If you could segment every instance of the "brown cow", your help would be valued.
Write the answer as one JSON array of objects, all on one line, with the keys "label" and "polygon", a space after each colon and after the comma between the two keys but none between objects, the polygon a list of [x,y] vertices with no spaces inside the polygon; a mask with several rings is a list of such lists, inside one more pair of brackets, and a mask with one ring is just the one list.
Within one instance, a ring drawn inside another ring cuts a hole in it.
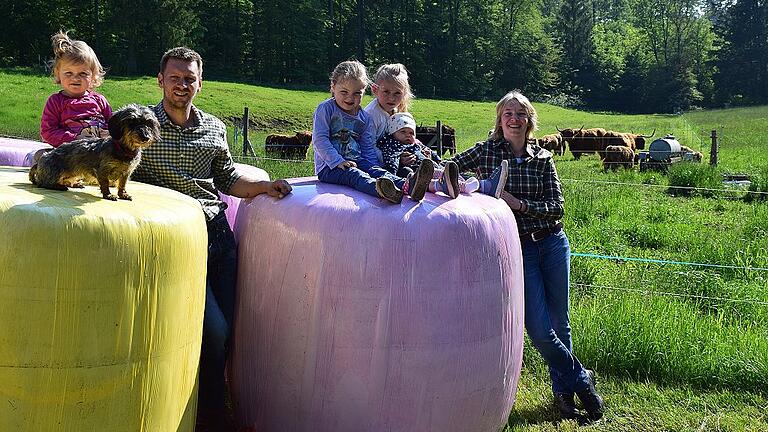
[{"label": "brown cow", "polygon": [[558,133],[559,134],[549,134],[538,138],[538,145],[545,149],[551,151],[555,154],[560,155],[564,154],[564,143],[562,135]]},{"label": "brown cow", "polygon": [[312,134],[308,131],[297,131],[294,136],[287,135],[273,134],[267,136],[265,142],[265,149],[268,154],[275,154],[282,159],[296,159],[301,160],[306,158],[307,150],[312,140]]},{"label": "brown cow", "polygon": [[583,127],[580,129],[570,129],[558,130],[562,135],[564,140],[568,142],[568,145],[575,159],[579,159],[582,155],[597,152],[602,158],[604,153],[605,145],[604,141],[605,129],[599,128],[593,128],[585,129]]},{"label": "brown cow", "polygon": [[701,152],[694,150],[689,147],[681,145],[681,151],[686,154],[688,155],[686,159],[690,158],[689,159],[694,162],[701,162],[703,155]]},{"label": "brown cow", "polygon": [[630,148],[633,151],[635,151],[635,140],[631,136],[631,134],[612,131],[607,131],[604,138],[606,148],[609,146],[622,146]]},{"label": "brown cow", "polygon": [[606,147],[604,152],[605,156],[603,159],[603,168],[606,172],[609,168],[615,171],[620,167],[623,167],[627,169],[632,169],[634,165],[635,155],[632,149],[627,146],[615,146],[611,145]]},{"label": "brown cow", "polygon": [[645,149],[646,139],[655,136],[655,128],[652,133],[648,135],[629,133],[628,134],[634,141],[634,148],[641,150]]},{"label": "brown cow", "polygon": [[[580,143],[580,138],[584,127],[583,125],[580,129],[568,128],[561,130],[556,126],[557,131],[560,133],[564,149],[567,141],[568,146],[573,154],[575,159],[579,159],[581,155],[579,143]],[[574,151],[573,142],[577,142],[577,149],[578,150]]]}]

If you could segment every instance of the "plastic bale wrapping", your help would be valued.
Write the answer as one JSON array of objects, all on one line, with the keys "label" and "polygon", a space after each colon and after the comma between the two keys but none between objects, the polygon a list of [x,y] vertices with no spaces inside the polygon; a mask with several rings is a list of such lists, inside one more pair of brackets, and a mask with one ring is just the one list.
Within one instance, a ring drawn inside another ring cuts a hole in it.
[{"label": "plastic bale wrapping", "polygon": [[34,154],[41,149],[54,149],[50,145],[42,142],[10,138],[0,137],[0,166],[7,166],[28,167],[32,165]]},{"label": "plastic bale wrapping", "polygon": [[[218,192],[220,199],[228,205],[227,209],[225,211],[225,215],[230,226],[234,231],[236,223],[237,213],[243,199]],[[269,181],[270,179],[269,174],[264,170],[260,168],[245,164],[236,163],[234,164],[238,172],[246,175],[252,179]]]},{"label": "plastic bale wrapping", "polygon": [[230,374],[231,390],[238,423],[262,432],[429,431],[497,432],[505,423],[514,401],[521,367],[523,344],[523,278],[521,250],[514,215],[502,201],[478,193],[451,200],[431,193],[419,204],[405,198],[399,206],[345,187],[304,180],[292,182],[294,192],[280,201],[258,197],[239,209],[239,291]]},{"label": "plastic bale wrapping", "polygon": [[63,192],[37,188],[28,182],[28,168],[0,168],[0,362],[0,431],[99,431],[193,431],[196,408],[196,380],[202,333],[207,245],[205,222],[198,202],[174,191],[129,181],[128,190],[135,200],[113,202],[102,198],[97,186]]}]

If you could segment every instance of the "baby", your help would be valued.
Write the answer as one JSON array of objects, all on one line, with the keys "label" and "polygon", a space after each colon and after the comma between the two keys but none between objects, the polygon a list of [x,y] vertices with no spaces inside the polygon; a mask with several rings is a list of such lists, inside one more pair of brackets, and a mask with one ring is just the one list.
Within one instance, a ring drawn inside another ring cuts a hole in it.
[{"label": "baby", "polygon": [[[387,133],[378,140],[376,144],[383,154],[383,167],[388,171],[402,176],[406,176],[418,168],[423,161],[431,161],[434,165],[433,177],[428,186],[428,190],[433,193],[442,192],[452,198],[456,198],[459,193],[469,194],[476,191],[499,198],[506,182],[508,171],[505,160],[495,174],[488,179],[479,181],[474,176],[465,179],[460,176],[455,162],[449,160],[441,164],[439,155],[419,141],[415,136],[416,125],[415,120],[409,112],[397,112],[390,117],[387,127]],[[410,166],[399,167],[400,155],[404,152],[409,152],[417,157]]]}]

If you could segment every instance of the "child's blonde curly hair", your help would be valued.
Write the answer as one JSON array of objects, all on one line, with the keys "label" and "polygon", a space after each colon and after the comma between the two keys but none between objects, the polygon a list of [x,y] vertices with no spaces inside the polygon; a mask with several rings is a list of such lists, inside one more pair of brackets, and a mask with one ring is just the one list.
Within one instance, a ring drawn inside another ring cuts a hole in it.
[{"label": "child's blonde curly hair", "polygon": [[340,63],[335,67],[330,76],[331,85],[334,85],[340,82],[350,80],[359,80],[367,87],[370,83],[366,68],[363,64],[356,60],[349,60]]},{"label": "child's blonde curly hair", "polygon": [[85,64],[92,72],[94,88],[100,86],[103,82],[104,77],[106,73],[92,48],[86,43],[82,41],[72,39],[63,31],[59,31],[51,37],[54,57],[50,64],[54,81],[59,84],[58,72],[62,62],[65,61],[77,64]]}]

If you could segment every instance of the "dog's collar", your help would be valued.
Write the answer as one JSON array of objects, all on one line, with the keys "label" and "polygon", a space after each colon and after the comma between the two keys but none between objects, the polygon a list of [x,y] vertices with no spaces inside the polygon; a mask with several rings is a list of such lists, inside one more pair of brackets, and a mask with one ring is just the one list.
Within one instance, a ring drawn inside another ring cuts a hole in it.
[{"label": "dog's collar", "polygon": [[138,149],[131,151],[127,150],[121,143],[120,140],[113,139],[116,156],[119,160],[129,161],[136,157],[140,149]]}]

